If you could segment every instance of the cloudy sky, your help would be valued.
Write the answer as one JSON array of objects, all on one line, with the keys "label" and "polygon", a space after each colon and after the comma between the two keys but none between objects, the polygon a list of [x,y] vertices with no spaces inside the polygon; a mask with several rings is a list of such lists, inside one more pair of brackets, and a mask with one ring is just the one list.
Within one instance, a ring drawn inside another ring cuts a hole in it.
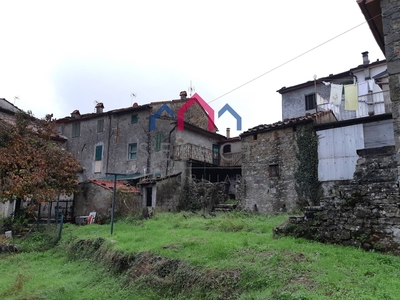
[{"label": "cloudy sky", "polygon": [[37,118],[52,112],[57,119],[66,116],[76,109],[83,113],[94,112],[95,101],[104,102],[105,110],[127,107],[134,102],[142,104],[179,98],[179,91],[188,90],[191,82],[195,90],[215,111],[215,118],[219,133],[224,134],[226,126],[236,130],[236,120],[227,113],[218,118],[218,111],[227,103],[242,117],[242,131],[260,124],[268,124],[281,120],[281,98],[278,89],[312,80],[314,76],[321,77],[345,71],[362,63],[362,52],[369,51],[370,62],[384,59],[355,0],[293,0],[277,1],[255,0],[176,0],[84,1],[15,1],[0,1],[1,18],[0,95],[24,110],[31,110]]}]

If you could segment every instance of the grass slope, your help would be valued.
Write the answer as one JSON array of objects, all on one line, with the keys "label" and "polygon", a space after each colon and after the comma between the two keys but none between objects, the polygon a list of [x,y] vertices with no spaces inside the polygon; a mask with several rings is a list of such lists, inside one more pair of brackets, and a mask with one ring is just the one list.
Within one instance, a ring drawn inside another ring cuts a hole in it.
[{"label": "grass slope", "polygon": [[[169,213],[157,214],[153,219],[143,220],[133,217],[118,221],[114,226],[114,234],[110,236],[110,225],[65,226],[62,240],[56,248],[43,252],[30,252],[3,257],[0,261],[0,299],[283,299],[400,299],[400,257],[365,251],[354,248],[323,244],[287,237],[276,239],[272,238],[272,229],[288,218],[284,215],[276,216],[255,215],[242,213],[219,214],[215,217],[186,213]],[[83,240],[95,241],[100,238],[105,240],[98,252],[86,256],[78,251],[72,260],[71,252]],[[117,274],[110,263],[121,264],[123,260],[128,266]],[[33,248],[27,240],[21,246]],[[120,261],[115,263],[117,256]]]}]

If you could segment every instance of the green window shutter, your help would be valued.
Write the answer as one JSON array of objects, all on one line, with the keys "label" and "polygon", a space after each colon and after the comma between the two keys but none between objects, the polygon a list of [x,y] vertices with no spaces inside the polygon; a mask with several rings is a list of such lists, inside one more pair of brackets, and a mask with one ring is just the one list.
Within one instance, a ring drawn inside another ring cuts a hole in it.
[{"label": "green window shutter", "polygon": [[72,126],[72,137],[79,137],[80,135],[80,122],[75,122],[77,123],[73,123]]},{"label": "green window shutter", "polygon": [[135,160],[137,157],[137,143],[130,143],[128,146],[128,160]]},{"label": "green window shutter", "polygon": [[156,136],[156,140],[155,149],[156,151],[160,151],[161,149],[162,137],[162,133],[158,133]]},{"label": "green window shutter", "polygon": [[103,132],[104,130],[104,119],[100,119],[102,120],[98,120],[97,123],[97,132]]},{"label": "green window shutter", "polygon": [[134,114],[136,115],[132,115],[131,118],[131,124],[135,124],[138,123],[138,115]]},{"label": "green window shutter", "polygon": [[101,161],[102,159],[102,151],[103,147],[102,145],[98,145],[97,147],[96,145],[95,152],[95,161]]}]

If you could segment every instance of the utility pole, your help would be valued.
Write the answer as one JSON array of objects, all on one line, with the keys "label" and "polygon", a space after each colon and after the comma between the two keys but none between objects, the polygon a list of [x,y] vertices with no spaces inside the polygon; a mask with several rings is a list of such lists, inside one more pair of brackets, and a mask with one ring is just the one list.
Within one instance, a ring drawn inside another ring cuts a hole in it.
[{"label": "utility pole", "polygon": [[114,180],[113,197],[112,203],[111,218],[111,222],[110,235],[114,234],[113,233],[114,219],[115,199],[116,201],[116,186],[117,176],[126,176],[126,174],[112,173],[106,173],[106,175],[112,175],[114,176]]}]

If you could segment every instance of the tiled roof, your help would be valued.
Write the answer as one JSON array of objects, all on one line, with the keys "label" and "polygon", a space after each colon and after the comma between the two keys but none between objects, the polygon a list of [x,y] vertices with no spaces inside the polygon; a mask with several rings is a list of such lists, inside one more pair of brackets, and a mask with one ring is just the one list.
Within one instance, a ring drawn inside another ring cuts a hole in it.
[{"label": "tiled roof", "polygon": [[[89,182],[97,185],[103,188],[108,190],[113,191],[114,187],[114,181],[112,180],[100,180],[90,179]],[[126,193],[139,193],[139,190],[132,186],[125,184],[121,182],[117,181],[116,183],[116,187],[117,191],[120,191]]]},{"label": "tiled roof", "polygon": [[316,118],[321,117],[328,114],[330,114],[333,112],[330,110],[326,111],[320,111],[316,113],[308,114],[304,116],[299,117],[295,118],[287,119],[270,124],[262,124],[249,129],[241,134],[241,136],[244,136],[264,131],[268,131],[294,126],[299,124],[311,122]]}]

